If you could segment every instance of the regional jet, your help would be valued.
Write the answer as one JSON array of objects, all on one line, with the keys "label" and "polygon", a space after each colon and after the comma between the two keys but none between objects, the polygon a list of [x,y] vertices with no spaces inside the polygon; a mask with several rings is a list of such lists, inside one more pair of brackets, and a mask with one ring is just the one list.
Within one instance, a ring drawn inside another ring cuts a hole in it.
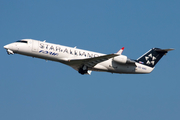
[{"label": "regional jet", "polygon": [[124,47],[120,49],[117,53],[109,54],[105,54],[89,51],[66,46],[55,44],[49,43],[45,41],[41,41],[30,39],[22,39],[10,44],[4,46],[4,47],[7,51],[8,54],[15,54],[15,53],[28,56],[54,61],[62,63],[67,65],[73,68],[83,75],[86,74],[91,74],[92,71],[97,71],[114,73],[135,74],[142,74],[151,73],[160,59],[169,51],[173,50],[175,49],[167,49],[153,48],[151,49],[143,55],[136,60],[129,59],[127,56],[121,54],[123,53]]}]

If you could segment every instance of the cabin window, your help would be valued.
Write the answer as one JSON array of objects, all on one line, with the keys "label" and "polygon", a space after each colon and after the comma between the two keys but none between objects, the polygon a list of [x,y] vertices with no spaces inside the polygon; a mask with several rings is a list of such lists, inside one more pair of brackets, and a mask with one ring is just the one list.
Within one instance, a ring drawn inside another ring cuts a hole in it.
[{"label": "cabin window", "polygon": [[22,41],[20,40],[15,42],[27,43],[29,42],[27,41]]}]

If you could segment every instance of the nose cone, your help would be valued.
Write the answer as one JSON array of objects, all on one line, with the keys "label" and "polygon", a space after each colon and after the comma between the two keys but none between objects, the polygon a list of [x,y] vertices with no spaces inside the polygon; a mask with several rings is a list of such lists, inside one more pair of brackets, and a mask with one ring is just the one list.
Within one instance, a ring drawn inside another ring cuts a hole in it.
[{"label": "nose cone", "polygon": [[4,47],[7,51],[8,54],[11,55],[9,54],[14,54],[12,47],[13,49],[12,44],[7,44],[9,45],[5,45]]},{"label": "nose cone", "polygon": [[9,45],[5,45],[4,48],[7,49],[9,48]]}]

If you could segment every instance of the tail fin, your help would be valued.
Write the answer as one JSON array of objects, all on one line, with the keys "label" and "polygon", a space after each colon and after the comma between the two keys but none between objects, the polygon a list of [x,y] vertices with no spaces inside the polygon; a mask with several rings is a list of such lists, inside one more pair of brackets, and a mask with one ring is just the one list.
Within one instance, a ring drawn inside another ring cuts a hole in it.
[{"label": "tail fin", "polygon": [[163,56],[169,51],[173,50],[175,49],[163,49],[157,48],[153,48],[147,52],[139,58],[136,60],[136,62],[146,65],[150,67],[154,67]]}]

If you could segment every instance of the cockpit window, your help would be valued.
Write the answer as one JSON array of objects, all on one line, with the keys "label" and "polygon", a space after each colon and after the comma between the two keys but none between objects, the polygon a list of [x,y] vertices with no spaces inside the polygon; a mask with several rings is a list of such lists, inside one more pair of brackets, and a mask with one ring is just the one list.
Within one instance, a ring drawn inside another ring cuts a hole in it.
[{"label": "cockpit window", "polygon": [[27,43],[29,42],[20,40],[15,42]]}]

